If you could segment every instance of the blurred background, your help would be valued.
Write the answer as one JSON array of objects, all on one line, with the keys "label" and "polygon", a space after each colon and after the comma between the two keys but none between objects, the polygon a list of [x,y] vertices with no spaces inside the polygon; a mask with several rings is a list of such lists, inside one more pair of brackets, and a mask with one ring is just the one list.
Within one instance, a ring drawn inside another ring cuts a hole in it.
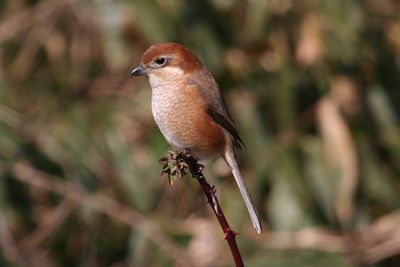
[{"label": "blurred background", "polygon": [[400,19],[400,3],[396,0],[306,0],[302,1],[286,0],[244,1],[235,0],[181,1],[177,0],[93,1],[65,0],[1,0],[0,7],[0,266],[160,266],[192,266],[196,267],[233,266],[233,261],[219,225],[208,206],[197,182],[188,176],[170,187],[166,178],[160,178],[161,165],[157,162],[169,148],[153,121],[150,106],[150,88],[145,77],[130,79],[130,72],[150,45],[160,42],[179,42],[190,48],[213,73],[223,92],[247,148],[240,155],[240,165],[263,221],[265,234],[255,234],[235,183],[223,160],[217,158],[206,163],[206,175],[210,183],[216,185],[218,198],[233,229],[241,233],[237,240],[247,267],[323,266],[347,267],[364,266],[400,266]]}]

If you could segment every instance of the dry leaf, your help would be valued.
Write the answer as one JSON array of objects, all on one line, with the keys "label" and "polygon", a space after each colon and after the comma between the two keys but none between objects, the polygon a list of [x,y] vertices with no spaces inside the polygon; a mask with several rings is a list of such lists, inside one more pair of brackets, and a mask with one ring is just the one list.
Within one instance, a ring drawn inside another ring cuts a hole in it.
[{"label": "dry leaf", "polygon": [[321,20],[318,16],[313,13],[310,13],[304,18],[300,28],[300,39],[299,39],[296,51],[296,58],[299,63],[304,66],[308,66],[312,65],[321,58],[325,50],[325,46],[322,40]]},{"label": "dry leaf", "polygon": [[352,217],[354,196],[358,182],[358,164],[355,146],[354,145],[350,130],[341,113],[338,105],[331,96],[325,96],[320,102],[317,108],[316,113],[318,126],[322,136],[324,144],[324,148],[328,160],[337,171],[338,177],[337,190],[337,196],[335,206],[337,216],[342,225],[346,225]]}]

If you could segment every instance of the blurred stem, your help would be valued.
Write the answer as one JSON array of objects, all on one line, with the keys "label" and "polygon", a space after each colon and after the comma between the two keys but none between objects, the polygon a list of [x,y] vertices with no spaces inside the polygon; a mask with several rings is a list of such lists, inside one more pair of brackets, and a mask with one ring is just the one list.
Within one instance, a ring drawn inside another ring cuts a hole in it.
[{"label": "blurred stem", "polygon": [[44,190],[49,191],[62,196],[76,200],[77,202],[90,208],[95,211],[102,212],[112,218],[129,225],[135,228],[155,244],[165,251],[177,264],[177,266],[196,266],[184,253],[177,243],[163,233],[159,226],[151,220],[129,207],[125,206],[111,198],[104,195],[87,192],[73,183],[61,180],[60,178],[49,175],[40,171],[25,163],[17,162],[12,167],[13,176],[19,181]]}]

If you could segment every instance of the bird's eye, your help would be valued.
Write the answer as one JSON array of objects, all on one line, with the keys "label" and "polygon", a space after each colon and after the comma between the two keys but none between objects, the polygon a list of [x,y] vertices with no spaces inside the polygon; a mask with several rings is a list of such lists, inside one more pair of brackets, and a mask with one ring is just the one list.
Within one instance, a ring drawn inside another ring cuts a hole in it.
[{"label": "bird's eye", "polygon": [[154,60],[154,62],[158,65],[162,66],[166,63],[166,59],[163,57],[161,57]]}]

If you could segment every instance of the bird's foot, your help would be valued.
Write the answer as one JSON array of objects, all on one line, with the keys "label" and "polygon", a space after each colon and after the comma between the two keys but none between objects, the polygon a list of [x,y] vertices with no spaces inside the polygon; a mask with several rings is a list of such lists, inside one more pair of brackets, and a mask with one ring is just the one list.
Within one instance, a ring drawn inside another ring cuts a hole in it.
[{"label": "bird's foot", "polygon": [[180,152],[179,153],[188,166],[193,177],[197,179],[201,179],[204,178],[202,172],[204,168],[204,165],[198,163],[198,159],[192,155],[189,149],[185,149]]}]

